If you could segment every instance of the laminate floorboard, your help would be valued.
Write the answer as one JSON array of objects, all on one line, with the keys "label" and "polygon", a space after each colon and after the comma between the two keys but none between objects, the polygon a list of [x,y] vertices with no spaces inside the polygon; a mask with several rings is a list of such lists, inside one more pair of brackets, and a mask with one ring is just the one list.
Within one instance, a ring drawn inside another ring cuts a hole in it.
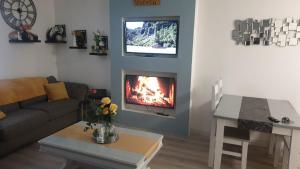
[{"label": "laminate floorboard", "polygon": [[[208,152],[209,142],[207,138],[198,135],[194,134],[186,139],[167,137],[164,140],[164,145],[162,149],[156,157],[152,161],[150,164],[151,169],[208,169],[207,165],[208,157]],[[19,150],[1,159],[0,160],[0,169],[61,169],[66,161],[66,159],[59,157],[53,156],[43,152],[39,152],[39,147],[38,143],[34,143]],[[273,163],[273,158],[267,155],[267,149],[259,147],[254,146],[250,146],[249,148],[247,169],[274,169],[272,165]],[[240,169],[240,160],[231,157],[223,156],[221,169]],[[70,167],[66,169],[88,169],[91,167],[82,165],[80,167],[76,166]]]}]

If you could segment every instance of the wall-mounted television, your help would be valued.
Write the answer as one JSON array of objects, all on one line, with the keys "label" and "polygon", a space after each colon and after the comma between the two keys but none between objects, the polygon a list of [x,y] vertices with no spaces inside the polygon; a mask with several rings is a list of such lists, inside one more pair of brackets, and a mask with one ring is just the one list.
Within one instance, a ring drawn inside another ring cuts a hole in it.
[{"label": "wall-mounted television", "polygon": [[147,56],[166,55],[172,56],[176,56],[178,52],[179,17],[151,17],[147,18],[125,18],[123,24],[123,44],[124,54],[134,54]]}]

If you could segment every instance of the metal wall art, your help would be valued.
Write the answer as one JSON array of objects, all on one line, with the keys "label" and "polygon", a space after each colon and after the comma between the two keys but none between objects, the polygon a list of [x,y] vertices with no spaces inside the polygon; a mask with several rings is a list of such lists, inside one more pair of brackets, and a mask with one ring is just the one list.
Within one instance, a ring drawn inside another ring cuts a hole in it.
[{"label": "metal wall art", "polygon": [[251,18],[244,20],[237,20],[234,22],[235,30],[232,31],[232,36],[233,40],[235,40],[237,44],[243,44],[247,46],[252,45],[263,45],[268,46],[273,44],[281,47],[290,46],[297,46],[300,41],[300,21],[292,18],[280,19],[269,19],[257,20]]}]

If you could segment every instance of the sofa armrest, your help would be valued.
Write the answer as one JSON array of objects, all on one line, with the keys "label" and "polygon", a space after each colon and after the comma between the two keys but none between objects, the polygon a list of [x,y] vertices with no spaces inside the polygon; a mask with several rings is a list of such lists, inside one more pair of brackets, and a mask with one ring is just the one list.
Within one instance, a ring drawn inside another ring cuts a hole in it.
[{"label": "sofa armrest", "polygon": [[88,92],[88,86],[84,84],[69,82],[65,82],[65,84],[69,97],[70,97],[79,101],[82,102],[86,100]]}]

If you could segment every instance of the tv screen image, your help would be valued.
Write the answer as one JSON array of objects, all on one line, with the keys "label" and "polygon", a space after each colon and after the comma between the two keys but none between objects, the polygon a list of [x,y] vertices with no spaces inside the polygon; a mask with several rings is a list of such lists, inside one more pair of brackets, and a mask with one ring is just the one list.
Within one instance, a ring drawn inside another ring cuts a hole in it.
[{"label": "tv screen image", "polygon": [[154,54],[160,54],[175,55],[177,54],[178,36],[178,30],[179,24],[178,20],[150,20],[146,21],[125,21],[124,26],[124,37],[125,53],[133,53]]}]

